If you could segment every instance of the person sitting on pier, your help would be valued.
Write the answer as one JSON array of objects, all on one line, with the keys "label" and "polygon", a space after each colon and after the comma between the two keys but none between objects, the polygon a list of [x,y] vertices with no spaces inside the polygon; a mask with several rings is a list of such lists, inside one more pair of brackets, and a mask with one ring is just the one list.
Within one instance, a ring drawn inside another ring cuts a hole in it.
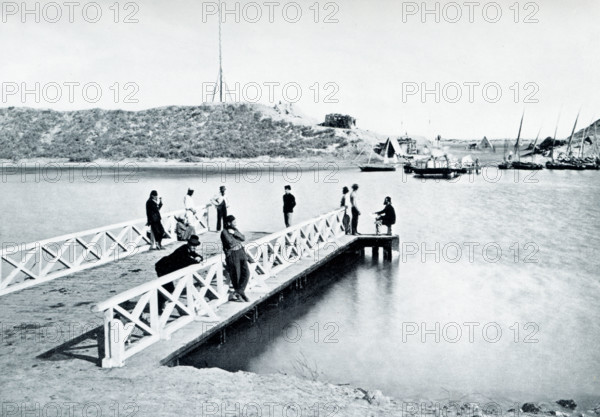
[{"label": "person sitting on pier", "polygon": [[373,213],[377,216],[375,224],[376,226],[376,234],[380,236],[380,228],[382,225],[387,227],[387,235],[392,235],[392,225],[394,225],[396,221],[396,214],[394,209],[391,203],[391,197],[386,196],[384,200],[384,208],[380,211]]},{"label": "person sitting on pier", "polygon": [[[176,249],[173,253],[162,258],[155,264],[155,270],[158,277],[161,277],[191,265],[197,264],[202,262],[203,258],[199,251],[201,244],[198,235],[191,235],[186,244],[185,244]],[[159,311],[161,315],[168,298],[159,291]],[[175,285],[172,281],[163,285],[163,289],[172,294],[175,289]]]},{"label": "person sitting on pier", "polygon": [[146,203],[147,225],[150,226],[153,237],[153,242],[151,248],[152,249],[155,241],[157,249],[163,250],[162,242],[165,232],[162,223],[160,212],[163,204],[162,202],[162,198],[159,198],[156,190],[152,190],[149,198]]},{"label": "person sitting on pier", "polygon": [[350,194],[350,200],[352,217],[351,226],[351,235],[359,235],[358,230],[358,223],[359,217],[361,213],[358,207],[357,199],[357,192],[359,188],[358,184],[352,184],[352,190],[353,190]]},{"label": "person sitting on pier", "polygon": [[226,256],[226,267],[234,290],[233,301],[244,301],[248,302],[249,300],[245,293],[245,289],[248,283],[250,275],[250,271],[245,250],[242,244],[246,237],[237,229],[236,220],[233,215],[228,215],[225,219],[223,231],[221,233],[221,240],[224,252]]},{"label": "person sitting on pier", "polygon": [[344,214],[342,222],[346,235],[351,234],[350,219],[349,210],[350,212],[350,204],[349,191],[348,187],[344,186],[342,191],[343,193],[342,198],[340,203],[340,207],[344,208]]},{"label": "person sitting on pier", "polygon": [[185,218],[177,217],[178,216],[174,217],[175,221],[176,221],[175,232],[178,241],[187,241],[191,236],[196,234],[195,228]]}]

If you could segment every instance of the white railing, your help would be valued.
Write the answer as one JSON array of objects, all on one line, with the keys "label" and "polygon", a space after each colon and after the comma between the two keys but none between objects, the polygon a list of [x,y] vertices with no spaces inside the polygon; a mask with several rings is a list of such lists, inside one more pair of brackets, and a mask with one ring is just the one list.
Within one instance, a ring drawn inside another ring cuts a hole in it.
[{"label": "white railing", "polygon": [[[218,307],[227,302],[229,287],[225,281],[224,264],[223,256],[218,255],[210,258],[201,264],[187,267],[124,292],[96,305],[94,311],[104,313],[105,355],[102,361],[102,367],[122,367],[125,360],[150,345],[162,339],[169,339],[172,333],[194,320],[217,322],[221,320],[217,313]],[[261,292],[270,290],[266,280],[302,258],[313,258],[316,263],[319,248],[336,241],[344,232],[342,221],[344,210],[337,210],[265,237],[246,245],[251,275],[247,289]],[[163,287],[170,282],[175,289],[171,292]],[[163,300],[164,305],[161,312],[159,297]]]},{"label": "white railing", "polygon": [[[26,244],[17,244],[3,243],[4,248],[0,252],[0,295],[6,294],[79,271],[122,259],[135,254],[149,250],[152,239],[146,219],[144,218],[53,238]],[[175,216],[184,216],[185,209],[163,214],[163,224],[168,237],[163,242],[168,244],[176,240],[175,231],[176,223]],[[204,217],[207,209],[199,209],[198,216],[197,233],[202,234],[208,229]]]}]

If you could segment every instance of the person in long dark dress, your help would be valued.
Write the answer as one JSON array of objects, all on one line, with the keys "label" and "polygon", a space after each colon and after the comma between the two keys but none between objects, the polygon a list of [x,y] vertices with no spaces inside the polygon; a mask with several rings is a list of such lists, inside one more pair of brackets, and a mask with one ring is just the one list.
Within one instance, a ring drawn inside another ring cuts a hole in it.
[{"label": "person in long dark dress", "polygon": [[165,248],[162,246],[162,242],[165,232],[162,223],[161,219],[160,210],[163,204],[162,202],[162,198],[159,198],[156,189],[150,192],[150,196],[146,203],[147,224],[150,226],[154,240],[156,243],[156,248],[161,250]]},{"label": "person in long dark dress", "polygon": [[224,228],[221,234],[221,240],[224,252],[226,256],[226,265],[234,291],[233,297],[237,301],[244,301],[248,302],[249,300],[245,293],[245,289],[248,283],[250,276],[250,271],[245,250],[242,244],[245,240],[245,236],[237,229],[236,220],[233,215],[228,215],[225,219],[224,224]]}]

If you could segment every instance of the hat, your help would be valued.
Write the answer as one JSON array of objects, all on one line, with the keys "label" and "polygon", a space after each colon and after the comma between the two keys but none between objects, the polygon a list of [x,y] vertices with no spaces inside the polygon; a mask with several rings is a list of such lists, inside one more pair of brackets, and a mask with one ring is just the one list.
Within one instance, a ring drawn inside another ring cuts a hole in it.
[{"label": "hat", "polygon": [[229,215],[225,217],[225,223],[227,224],[232,222],[237,219],[234,217],[236,216],[231,215]]},{"label": "hat", "polygon": [[195,190],[193,188],[189,187],[188,188],[188,192],[192,192]]},{"label": "hat", "polygon": [[198,246],[201,244],[198,236],[196,235],[191,235],[189,239],[188,240],[188,244],[192,246]]},{"label": "hat", "polygon": [[152,190],[150,194],[152,196],[158,196],[158,194],[156,190]]},{"label": "hat", "polygon": [[225,190],[226,189],[225,185],[223,185],[218,188],[221,190]]},{"label": "hat", "polygon": [[291,186],[289,185],[285,185],[284,188],[286,190],[291,190]]}]

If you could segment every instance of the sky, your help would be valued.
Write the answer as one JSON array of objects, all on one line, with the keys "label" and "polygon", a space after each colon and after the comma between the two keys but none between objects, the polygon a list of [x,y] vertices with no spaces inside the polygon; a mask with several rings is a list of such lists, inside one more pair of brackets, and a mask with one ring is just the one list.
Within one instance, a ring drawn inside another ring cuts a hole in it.
[{"label": "sky", "polygon": [[326,113],[350,114],[357,119],[357,127],[389,135],[409,134],[463,139],[516,137],[521,116],[524,112],[523,138],[552,136],[558,125],[558,137],[568,136],[579,111],[579,128],[600,118],[599,40],[600,0],[488,1],[411,1],[385,0],[213,2],[186,0],[107,1],[0,2],[0,107],[16,106],[70,110],[93,108],[136,110],[173,105],[195,106],[214,99],[210,93],[219,74],[219,3],[221,7],[223,77],[231,93],[224,96],[230,102],[251,101],[273,106],[280,101],[291,101],[297,110],[322,122]]}]

